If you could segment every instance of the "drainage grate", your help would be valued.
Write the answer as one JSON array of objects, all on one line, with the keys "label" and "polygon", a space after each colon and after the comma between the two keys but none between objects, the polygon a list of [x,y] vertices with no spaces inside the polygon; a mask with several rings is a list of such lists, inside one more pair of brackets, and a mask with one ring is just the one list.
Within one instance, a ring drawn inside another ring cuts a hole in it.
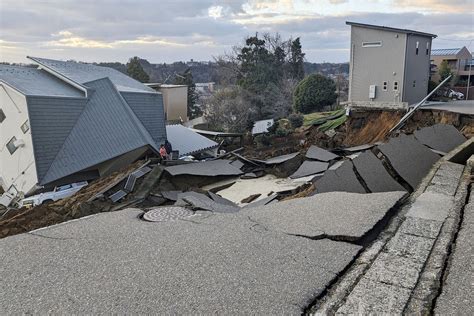
[{"label": "drainage grate", "polygon": [[188,217],[194,214],[192,211],[182,207],[171,206],[167,207],[163,207],[152,209],[147,212],[143,215],[143,219],[147,221],[156,222],[163,222],[175,220]]}]

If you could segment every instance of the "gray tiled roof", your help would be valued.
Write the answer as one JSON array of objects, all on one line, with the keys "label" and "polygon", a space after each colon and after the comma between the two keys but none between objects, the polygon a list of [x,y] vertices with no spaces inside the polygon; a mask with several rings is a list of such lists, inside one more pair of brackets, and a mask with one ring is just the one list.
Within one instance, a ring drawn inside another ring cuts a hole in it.
[{"label": "gray tiled roof", "polygon": [[39,69],[26,67],[5,65],[0,64],[0,80],[2,80],[12,87],[18,90],[25,95],[50,96],[77,97],[85,97],[84,92],[81,91],[45,72]]},{"label": "gray tiled roof", "polygon": [[201,152],[205,150],[217,147],[219,144],[195,132],[188,128],[181,125],[169,125],[165,127],[167,132],[168,141],[172,144],[173,150],[179,150],[179,155],[181,156],[190,155],[194,153]]},{"label": "gray tiled roof", "polygon": [[118,92],[109,78],[104,78],[85,84],[92,92],[85,108],[51,165],[46,175],[40,180],[40,184],[48,183],[123,154],[144,146],[150,146],[157,150],[153,139]]},{"label": "gray tiled roof", "polygon": [[99,79],[107,77],[109,78],[119,91],[138,92],[152,92],[156,93],[156,91],[151,88],[116,70],[111,68],[98,66],[90,64],[80,63],[73,61],[61,61],[35,57],[27,57],[39,64],[52,70],[60,74],[77,83],[82,84]]},{"label": "gray tiled roof", "polygon": [[448,49],[432,49],[431,52],[431,56],[445,56],[456,55],[460,52],[462,48],[452,48]]}]

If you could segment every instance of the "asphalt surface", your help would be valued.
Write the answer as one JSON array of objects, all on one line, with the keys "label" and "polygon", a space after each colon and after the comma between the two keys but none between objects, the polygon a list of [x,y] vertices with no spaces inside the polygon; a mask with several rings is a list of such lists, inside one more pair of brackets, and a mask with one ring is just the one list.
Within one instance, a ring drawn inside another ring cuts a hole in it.
[{"label": "asphalt surface", "polygon": [[25,234],[0,239],[0,276],[3,290],[0,296],[0,314],[212,314],[300,314],[352,260],[362,247],[350,243],[327,240],[313,240],[270,230],[250,220],[245,212],[230,214],[203,212],[183,219],[158,223],[146,222],[138,218],[142,211],[131,209],[117,212],[100,214]]},{"label": "asphalt surface", "polygon": [[321,193],[310,197],[291,200],[284,203],[277,203],[269,207],[253,208],[241,212],[249,217],[252,221],[261,225],[269,230],[290,234],[311,237],[326,236],[324,235],[344,237],[348,240],[356,240],[364,235],[375,226],[398,201],[407,193],[397,191],[383,193],[363,194],[340,192]]},{"label": "asphalt surface", "polygon": [[409,136],[402,134],[399,137],[391,138],[388,143],[378,146],[378,148],[388,159],[390,163],[398,174],[413,188],[416,188],[432,167],[434,164],[440,157],[418,141],[411,135]]},{"label": "asphalt surface", "polygon": [[467,114],[474,115],[474,101],[472,100],[464,100],[460,101],[438,102],[431,102],[422,106],[421,109],[438,110],[446,111],[463,114]]},{"label": "asphalt surface", "polygon": [[333,171],[330,167],[325,173],[323,177],[317,180],[315,184],[316,190],[319,193],[339,191],[347,192],[362,193],[366,193],[365,189],[359,181],[353,169],[353,165],[351,161],[347,160],[342,163],[342,165]]}]

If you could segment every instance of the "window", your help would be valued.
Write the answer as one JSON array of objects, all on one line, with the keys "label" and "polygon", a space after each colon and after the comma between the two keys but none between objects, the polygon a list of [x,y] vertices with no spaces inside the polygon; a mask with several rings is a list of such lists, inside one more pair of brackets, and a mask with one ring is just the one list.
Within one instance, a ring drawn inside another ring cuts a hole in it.
[{"label": "window", "polygon": [[362,47],[378,47],[382,46],[382,42],[380,41],[377,41],[373,42],[364,42],[362,43]]},{"label": "window", "polygon": [[14,143],[17,140],[16,137],[12,137],[10,141],[8,142],[6,146],[8,150],[11,153],[9,154],[13,154],[17,149],[17,148]]},{"label": "window", "polygon": [[416,55],[418,55],[419,51],[419,41],[417,41],[416,44]]},{"label": "window", "polygon": [[388,87],[388,83],[389,82],[385,81],[383,83],[383,89],[382,87],[383,91],[387,91]]},{"label": "window", "polygon": [[393,90],[396,91],[398,90],[398,81],[394,81],[393,86]]},{"label": "window", "polygon": [[430,45],[428,41],[426,44],[426,55],[429,55],[429,45]]},{"label": "window", "polygon": [[0,123],[2,123],[6,118],[6,117],[2,109],[0,109]]},{"label": "window", "polygon": [[416,87],[416,80],[413,80],[413,87]]},{"label": "window", "polygon": [[24,134],[25,134],[29,131],[30,127],[29,125],[29,121],[27,120],[26,122],[21,125],[21,129]]}]

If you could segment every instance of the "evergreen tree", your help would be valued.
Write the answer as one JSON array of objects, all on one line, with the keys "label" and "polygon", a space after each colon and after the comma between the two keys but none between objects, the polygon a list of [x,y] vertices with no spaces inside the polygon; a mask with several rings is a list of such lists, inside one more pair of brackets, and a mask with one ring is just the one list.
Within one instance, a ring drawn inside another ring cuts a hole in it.
[{"label": "evergreen tree", "polygon": [[149,82],[149,76],[144,70],[140,63],[140,59],[139,58],[135,56],[135,57],[131,58],[127,64],[127,71],[128,75],[137,80],[143,83],[145,83]]},{"label": "evergreen tree", "polygon": [[304,71],[304,58],[305,54],[302,52],[302,48],[299,37],[291,42],[290,49],[289,65],[290,71],[290,77],[297,80],[303,80],[305,72]]},{"label": "evergreen tree", "polygon": [[176,75],[174,82],[175,84],[186,85],[188,86],[187,104],[187,108],[188,116],[193,119],[202,115],[202,111],[201,107],[197,104],[199,97],[196,91],[196,88],[191,70],[188,68],[182,73]]}]

